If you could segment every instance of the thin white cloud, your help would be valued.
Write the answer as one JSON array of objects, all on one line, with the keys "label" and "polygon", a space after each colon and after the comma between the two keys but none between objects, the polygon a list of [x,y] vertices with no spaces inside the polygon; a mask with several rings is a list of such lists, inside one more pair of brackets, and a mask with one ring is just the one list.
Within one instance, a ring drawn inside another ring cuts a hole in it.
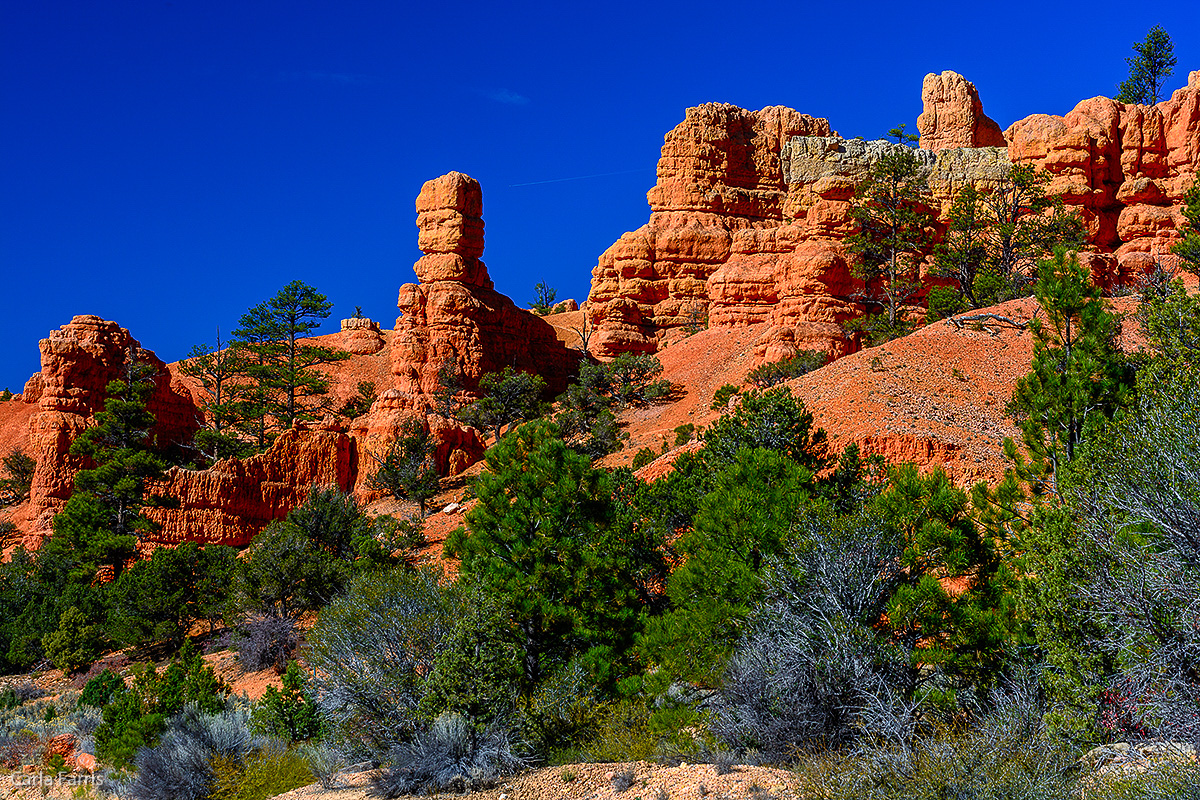
[{"label": "thin white cloud", "polygon": [[505,88],[490,90],[485,93],[487,97],[495,102],[512,105],[525,105],[530,102],[529,98],[518,93]]}]

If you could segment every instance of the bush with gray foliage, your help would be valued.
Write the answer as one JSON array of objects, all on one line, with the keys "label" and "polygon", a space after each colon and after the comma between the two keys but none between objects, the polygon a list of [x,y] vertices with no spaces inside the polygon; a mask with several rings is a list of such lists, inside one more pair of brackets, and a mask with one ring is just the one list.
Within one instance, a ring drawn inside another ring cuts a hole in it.
[{"label": "bush with gray foliage", "polygon": [[848,755],[834,755],[806,760],[796,770],[801,795],[837,800],[943,800],[950,797],[977,800],[1078,800],[1080,792],[1074,752],[1047,734],[1041,722],[1046,709],[1039,703],[1035,681],[1023,679],[1002,692],[994,692],[988,702],[992,709],[964,726],[941,725],[929,735],[903,738],[863,737]]},{"label": "bush with gray foliage", "polygon": [[383,572],[366,573],[354,581],[345,594],[326,607],[309,636],[305,659],[313,677],[311,687],[332,737],[352,757],[378,757],[395,746],[407,743],[420,727],[419,708],[427,680],[459,614],[452,591],[441,585],[435,571],[416,571],[401,567]]},{"label": "bush with gray foliage", "polygon": [[407,795],[449,791],[462,792],[488,787],[502,777],[516,772],[527,764],[510,734],[501,727],[494,725],[480,731],[461,715],[449,713],[440,716],[428,729],[417,734],[412,741],[392,747],[388,765],[373,783],[374,796],[392,798]]},{"label": "bush with gray foliage", "polygon": [[866,714],[871,713],[876,724],[911,725],[901,699],[911,693],[913,677],[909,668],[910,653],[882,638],[871,626],[877,621],[900,578],[898,560],[903,543],[883,522],[864,512],[849,519],[804,521],[791,552],[773,567],[764,604],[759,608],[733,656],[712,717],[711,730],[721,742],[741,752],[753,749],[768,761],[790,760],[802,748],[815,744],[837,746],[850,742],[862,733]]},{"label": "bush with gray foliage", "polygon": [[201,800],[209,796],[214,776],[213,759],[222,757],[240,760],[257,744],[249,726],[250,710],[248,706],[232,700],[226,710],[214,715],[205,714],[190,705],[170,720],[168,727],[156,746],[142,749],[135,759],[137,776],[127,793],[136,800]]},{"label": "bush with gray foliage", "polygon": [[1097,465],[1120,465],[1120,469],[1099,469],[1095,478],[1082,482],[1074,497],[1083,514],[1085,532],[1101,557],[1094,581],[1083,590],[1084,599],[1103,635],[1093,644],[1120,667],[1102,701],[1102,722],[1119,738],[1160,738],[1200,743],[1200,678],[1195,671],[1200,659],[1200,389],[1191,370],[1160,385],[1144,387],[1139,408],[1116,426],[1110,441],[1101,444],[1094,458]]}]

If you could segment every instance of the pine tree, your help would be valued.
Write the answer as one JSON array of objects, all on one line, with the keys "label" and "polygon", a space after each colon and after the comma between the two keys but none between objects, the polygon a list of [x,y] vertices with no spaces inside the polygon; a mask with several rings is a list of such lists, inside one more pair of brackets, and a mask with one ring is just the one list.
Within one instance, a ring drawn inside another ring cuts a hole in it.
[{"label": "pine tree", "polygon": [[855,258],[852,270],[854,276],[868,283],[869,299],[886,310],[886,328],[878,332],[889,338],[902,331],[901,306],[920,290],[920,264],[925,252],[932,244],[933,211],[927,206],[928,194],[925,172],[913,150],[905,146],[890,146],[873,167],[868,177],[857,189],[851,216],[859,224],[859,231],[846,241]]},{"label": "pine tree", "polygon": [[1129,78],[1118,85],[1117,101],[1124,103],[1154,105],[1160,101],[1165,80],[1173,73],[1177,60],[1173,52],[1173,44],[1170,37],[1162,27],[1155,25],[1147,34],[1144,41],[1132,44],[1135,56],[1125,58],[1129,67]]},{"label": "pine tree", "polygon": [[1020,296],[1028,284],[1035,280],[1037,262],[1053,253],[1055,247],[1077,248],[1084,242],[1084,227],[1078,216],[1065,210],[1060,198],[1045,195],[1050,176],[1027,165],[1015,165],[1004,180],[988,194],[981,193],[972,185],[967,186],[957,195],[949,213],[950,224],[945,242],[936,249],[934,273],[955,279],[970,305],[976,308]]},{"label": "pine tree", "polygon": [[461,560],[459,574],[464,583],[492,599],[521,632],[523,687],[527,692],[558,667],[579,656],[594,675],[610,674],[628,651],[638,625],[641,564],[635,558],[647,549],[640,542],[641,533],[614,525],[613,475],[591,467],[590,459],[569,449],[554,424],[537,420],[519,427],[486,452],[487,469],[474,484],[479,503],[467,514],[467,528],[454,531],[446,540],[445,555]]},{"label": "pine tree", "polygon": [[486,373],[479,382],[480,398],[459,412],[459,419],[481,430],[492,431],[497,441],[518,422],[536,418],[544,411],[540,398],[546,387],[545,381],[537,375],[515,370],[510,366],[498,373]]},{"label": "pine tree", "polygon": [[1172,253],[1178,256],[1184,263],[1183,269],[1195,275],[1200,276],[1200,180],[1196,180],[1184,196],[1184,207],[1183,212],[1186,222],[1185,226],[1179,231],[1183,236],[1182,240],[1172,247]]},{"label": "pine tree", "polygon": [[155,529],[155,524],[141,514],[143,507],[165,503],[162,498],[147,495],[147,483],[161,477],[167,465],[164,459],[150,450],[150,432],[155,418],[146,408],[146,403],[154,389],[151,366],[139,360],[139,354],[131,349],[127,357],[123,378],[108,383],[105,409],[95,415],[94,424],[79,435],[70,447],[71,454],[88,458],[95,465],[76,474],[74,493],[54,522],[55,533],[50,544],[70,550],[84,578],[90,579],[98,567],[108,566],[117,574],[133,554],[137,540]]},{"label": "pine tree", "polygon": [[242,350],[228,342],[222,343],[219,327],[214,347],[204,344],[194,346],[180,366],[184,373],[200,381],[206,397],[201,402],[207,426],[196,434],[194,444],[210,462],[230,456],[239,456],[246,453],[246,446],[234,433],[244,411],[249,388],[245,382],[246,368]]},{"label": "pine tree", "polygon": [[1059,248],[1051,260],[1040,262],[1035,294],[1045,312],[1046,322],[1034,318],[1029,325],[1035,341],[1031,372],[1019,380],[1008,409],[1020,422],[1023,442],[1031,461],[1019,465],[1035,493],[1045,489],[1058,494],[1058,477],[1067,463],[1074,459],[1081,443],[1094,425],[1111,416],[1127,398],[1132,382],[1132,370],[1117,346],[1121,322],[1104,307],[1100,289],[1090,284],[1089,274],[1076,257]]},{"label": "pine tree", "polygon": [[419,505],[421,516],[425,517],[427,501],[439,491],[440,483],[434,457],[436,449],[426,425],[422,420],[410,418],[401,425],[397,435],[382,458],[375,457],[379,469],[367,480],[370,487],[388,492],[395,497],[415,500]]},{"label": "pine tree", "polygon": [[242,409],[252,435],[260,448],[266,448],[274,431],[289,429],[295,421],[312,419],[329,405],[324,396],[328,389],[328,380],[314,367],[347,359],[350,353],[300,341],[314,333],[322,321],[329,316],[333,304],[314,288],[296,280],[286,285],[273,298],[250,309],[239,321],[239,327],[233,334],[238,340],[236,347],[242,352],[251,388]]}]

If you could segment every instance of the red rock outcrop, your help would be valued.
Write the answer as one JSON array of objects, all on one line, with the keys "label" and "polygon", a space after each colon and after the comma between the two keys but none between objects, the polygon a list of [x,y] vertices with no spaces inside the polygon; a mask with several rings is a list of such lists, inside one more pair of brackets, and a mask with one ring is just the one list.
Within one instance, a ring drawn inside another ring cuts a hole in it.
[{"label": "red rock outcrop", "polygon": [[[683,122],[666,135],[657,171],[658,180],[647,196],[652,210],[649,223],[624,236],[601,255],[593,276],[587,314],[596,331],[590,342],[591,351],[605,358],[623,352],[653,352],[671,331],[702,321],[709,311],[707,280],[733,254],[735,233],[760,228],[775,228],[783,223],[787,188],[780,165],[780,154],[786,141],[795,135],[829,135],[829,122],[778,106],[753,112],[727,104],[712,103],[689,109]],[[740,281],[733,275],[726,283],[731,287]]]},{"label": "red rock outcrop", "polygon": [[265,452],[243,459],[226,459],[205,470],[194,470],[172,467],[152,491],[179,502],[177,508],[149,508],[143,513],[161,527],[148,541],[163,544],[176,544],[186,541],[244,546],[266,525],[304,502],[312,486],[335,487],[343,491],[352,491],[355,482],[357,461],[354,440],[342,431],[316,429],[294,429],[283,432]]},{"label": "red rock outcrop", "polygon": [[[1127,105],[1105,97],[1086,99],[1063,117],[1036,113],[1013,124],[1006,132],[1010,159],[1015,163],[1031,163],[1051,174],[1050,193],[1062,194],[1066,203],[1079,207],[1088,228],[1090,243],[1101,252],[1116,253],[1119,280],[1156,258],[1170,259],[1169,250],[1178,239],[1183,195],[1200,171],[1200,71],[1190,73],[1188,85],[1155,106]],[[1148,262],[1137,254],[1149,254]]]},{"label": "red rock outcrop", "polygon": [[364,317],[355,317],[341,320],[341,330],[340,345],[345,351],[358,355],[371,355],[379,352],[386,345],[378,323]]},{"label": "red rock outcrop", "polygon": [[372,499],[381,495],[367,485],[368,478],[373,472],[402,427],[409,419],[416,419],[429,431],[435,448],[434,459],[440,475],[456,475],[482,459],[485,448],[484,441],[475,429],[434,413],[425,413],[414,409],[407,395],[392,388],[382,393],[373,405],[369,414],[354,421],[351,433],[358,444],[359,456],[359,473],[355,491],[360,497]]},{"label": "red rock outcrop", "polygon": [[923,111],[917,121],[920,148],[934,151],[953,148],[1006,147],[1006,141],[998,124],[985,115],[976,87],[961,75],[952,71],[944,71],[940,75],[932,73],[925,76],[922,88]]},{"label": "red rock outcrop", "polygon": [[[107,383],[121,376],[130,356],[155,367],[155,388],[146,406],[157,420],[150,437],[153,446],[166,450],[189,442],[201,422],[201,415],[185,382],[116,323],[89,316],[78,316],[40,343],[43,387],[38,410],[28,421],[29,452],[37,461],[30,502],[16,521],[26,528],[18,543],[35,550],[50,531],[53,516],[71,496],[75,472],[87,465],[69,453],[71,443],[105,404]],[[228,459],[204,471],[172,467],[161,482],[151,487],[152,492],[178,501],[178,508],[146,509],[146,515],[160,526],[146,543],[167,544],[191,541],[244,545],[269,521],[283,517],[289,510],[304,501],[311,485],[333,486],[350,491],[358,474],[355,441],[343,431],[314,429],[285,431],[266,452],[244,460]]]},{"label": "red rock outcrop", "polygon": [[438,386],[438,372],[446,363],[456,363],[467,396],[474,393],[482,376],[509,366],[543,376],[551,392],[561,392],[583,355],[566,347],[558,340],[554,328],[537,316],[516,306],[510,299],[496,292],[480,257],[483,252],[482,192],[477,181],[461,173],[453,172],[425,183],[416,201],[419,244],[424,254],[413,266],[420,282],[400,287],[398,306],[401,312],[392,339],[392,364],[395,387],[401,400],[412,410],[427,409]]},{"label": "red rock outcrop", "polygon": [[157,421],[151,432],[151,446],[164,450],[189,442],[200,423],[200,414],[187,388],[172,378],[164,363],[151,351],[143,349],[119,324],[89,315],[78,316],[40,342],[42,395],[39,400],[39,412],[30,420],[30,454],[38,461],[31,489],[32,514],[38,531],[49,531],[51,519],[72,494],[74,473],[85,464],[68,452],[71,443],[96,412],[103,410],[108,383],[121,377],[130,357],[153,367],[155,388],[146,405]]},{"label": "red rock outcrop", "polygon": [[[850,276],[843,242],[856,228],[849,214],[855,188],[892,143],[842,139],[828,133],[828,123],[779,106],[753,112],[726,105],[710,104],[688,110],[684,121],[667,135],[658,167],[658,184],[649,191],[650,223],[622,237],[601,255],[594,272],[587,314],[595,330],[588,347],[602,359],[624,352],[654,352],[675,339],[677,330],[704,320],[713,328],[768,324],[757,351],[765,359],[783,358],[799,349],[823,349],[838,356],[857,346],[843,335],[839,324],[864,312],[859,302],[864,287]],[[1193,184],[1200,162],[1200,72],[1191,73],[1188,86],[1154,107],[1127,106],[1102,97],[1084,101],[1065,117],[1034,114],[1003,132],[984,113],[975,86],[954,72],[927,75],[921,92],[925,109],[919,120],[922,148],[915,153],[928,173],[932,199],[943,215],[962,186],[972,182],[985,193],[1007,177],[1013,163],[1032,163],[1051,174],[1050,191],[1079,209],[1089,231],[1089,264],[1097,281],[1109,288],[1129,284],[1157,260],[1170,262],[1169,249],[1178,239],[1182,193]]]},{"label": "red rock outcrop", "polygon": [[22,402],[30,404],[39,402],[44,390],[44,381],[41,372],[33,374],[27,381],[22,392]]}]

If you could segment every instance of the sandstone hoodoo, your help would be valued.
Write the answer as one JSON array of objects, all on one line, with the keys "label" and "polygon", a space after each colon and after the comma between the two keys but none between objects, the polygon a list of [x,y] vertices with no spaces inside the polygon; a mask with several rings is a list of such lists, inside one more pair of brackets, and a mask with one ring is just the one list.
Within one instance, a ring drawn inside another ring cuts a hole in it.
[{"label": "sandstone hoodoo", "polygon": [[[860,302],[863,286],[849,275],[844,239],[856,230],[849,213],[856,186],[893,142],[840,139],[824,121],[778,106],[755,112],[724,104],[708,104],[687,110],[686,119],[666,136],[658,166],[658,183],[649,191],[650,223],[622,237],[601,255],[594,271],[587,312],[595,330],[589,348],[602,359],[624,352],[654,352],[674,339],[678,330],[701,321],[715,328],[765,324],[760,354],[770,360],[785,358],[799,349],[822,349],[839,356],[857,346],[843,334],[840,324],[865,312]],[[1155,106],[1126,105],[1103,97],[1084,101],[1064,117],[1037,114],[1016,122],[1003,133],[985,114],[975,86],[955,72],[927,75],[922,88],[921,148],[915,153],[927,172],[930,189],[944,216],[957,192],[968,182],[987,193],[1006,177],[1013,164],[1032,164],[1052,177],[1047,191],[1079,211],[1087,227],[1089,258],[1098,279],[1110,286],[1130,284],[1155,258],[1170,263],[1169,249],[1178,239],[1183,193],[1193,183],[1200,164],[1200,72],[1192,72],[1188,85]]]},{"label": "sandstone hoodoo", "polygon": [[378,323],[364,317],[353,317],[353,318],[341,320],[341,346],[348,352],[359,355],[369,355],[377,353],[384,347],[385,342]]},{"label": "sandstone hoodoo", "polygon": [[392,366],[398,399],[412,409],[430,409],[443,370],[455,370],[466,396],[472,396],[483,374],[500,371],[507,366],[541,375],[552,392],[562,392],[583,355],[561,344],[552,326],[495,291],[482,258],[484,248],[481,187],[476,180],[460,173],[452,172],[425,183],[416,202],[419,247],[424,254],[413,266],[420,283],[402,285],[398,296],[399,316],[392,341]]},{"label": "sandstone hoodoo", "polygon": [[939,74],[927,74],[922,87],[923,111],[916,123],[920,134],[919,148],[934,151],[953,148],[1006,147],[1006,142],[999,125],[985,115],[975,85],[957,73],[947,70]]},{"label": "sandstone hoodoo", "polygon": [[165,364],[116,323],[81,314],[40,342],[41,364],[40,381],[31,378],[26,387],[41,386],[38,413],[30,420],[30,454],[38,462],[31,489],[31,515],[38,530],[48,531],[53,514],[60,510],[72,493],[74,473],[84,465],[68,452],[72,441],[86,426],[92,415],[103,410],[108,382],[119,379],[131,358],[152,366],[155,389],[146,406],[157,421],[151,435],[153,446],[164,449],[186,445],[200,426],[200,413],[188,389],[172,377]]}]

